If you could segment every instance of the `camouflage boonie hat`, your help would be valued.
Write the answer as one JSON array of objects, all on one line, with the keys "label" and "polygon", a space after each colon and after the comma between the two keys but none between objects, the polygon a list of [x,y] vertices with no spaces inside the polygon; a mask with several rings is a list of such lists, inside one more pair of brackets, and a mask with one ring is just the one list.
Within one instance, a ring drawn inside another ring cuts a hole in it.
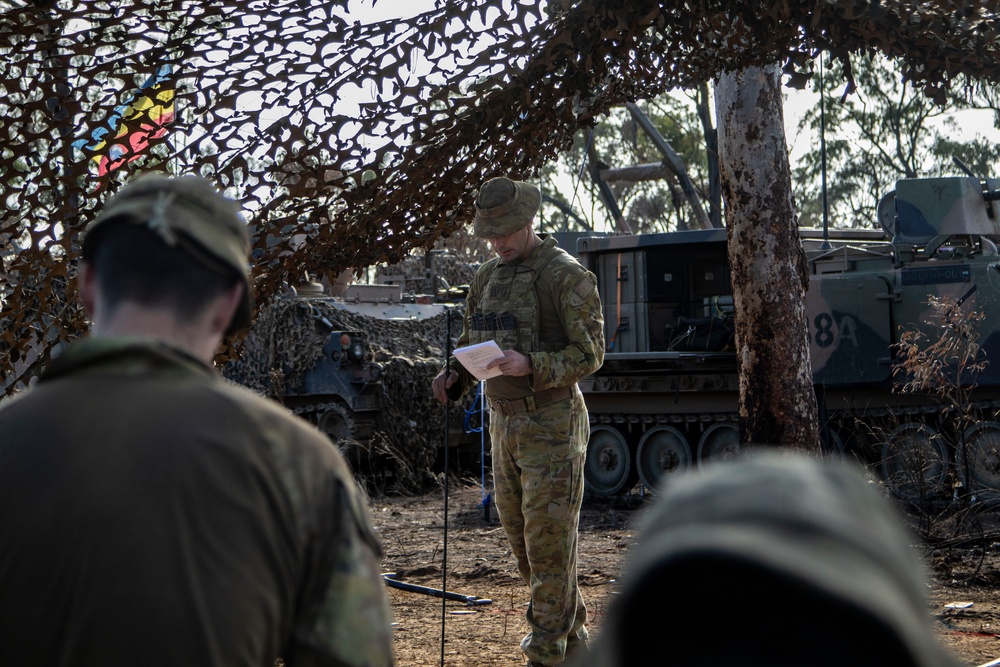
[{"label": "camouflage boonie hat", "polygon": [[150,174],[134,179],[107,201],[101,213],[86,227],[82,250],[84,259],[90,258],[108,222],[119,220],[149,227],[169,246],[179,245],[202,264],[222,275],[234,273],[241,277],[245,286],[244,297],[226,332],[230,334],[249,326],[252,307],[248,258],[250,243],[249,232],[237,202],[224,196],[206,179],[196,176],[170,177],[159,174]]},{"label": "camouflage boonie hat", "polygon": [[475,203],[476,211],[473,229],[474,236],[486,239],[507,236],[516,232],[530,224],[539,209],[541,201],[540,190],[534,185],[526,182],[516,181],[503,177],[489,179],[480,189]]}]

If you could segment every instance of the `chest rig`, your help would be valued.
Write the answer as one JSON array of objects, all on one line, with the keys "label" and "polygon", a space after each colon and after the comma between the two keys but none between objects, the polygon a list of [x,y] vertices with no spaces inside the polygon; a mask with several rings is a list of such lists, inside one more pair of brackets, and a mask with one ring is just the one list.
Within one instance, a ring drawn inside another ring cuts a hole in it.
[{"label": "chest rig", "polygon": [[535,286],[546,266],[558,255],[557,245],[542,245],[536,256],[528,261],[514,265],[501,263],[494,264],[476,309],[471,315],[469,337],[471,344],[494,339],[501,349],[513,349],[522,353],[560,350],[565,341],[541,341],[539,331],[539,315],[541,306]]}]

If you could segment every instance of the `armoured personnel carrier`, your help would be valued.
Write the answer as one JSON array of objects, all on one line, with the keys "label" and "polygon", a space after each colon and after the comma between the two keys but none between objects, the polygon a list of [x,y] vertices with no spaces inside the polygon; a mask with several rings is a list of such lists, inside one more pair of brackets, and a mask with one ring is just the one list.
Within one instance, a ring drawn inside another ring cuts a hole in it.
[{"label": "armoured personnel carrier", "polygon": [[[826,448],[872,462],[900,498],[951,493],[956,482],[983,498],[1000,495],[1000,331],[996,314],[1000,311],[1000,230],[998,181],[967,176],[901,180],[879,205],[880,230],[799,230],[811,274],[806,303],[813,370]],[[585,238],[577,241],[580,260],[597,275],[605,310],[607,350],[603,368],[580,384],[593,421],[585,470],[588,491],[602,496],[626,492],[639,480],[652,490],[694,466],[741,455],[737,427],[737,361],[732,346],[732,299],[725,229]],[[929,295],[948,297],[987,316],[980,325],[981,360],[988,362],[973,382],[965,377],[972,416],[958,425],[933,395],[895,392],[893,373],[901,330],[927,320]]]},{"label": "armoured personnel carrier", "polygon": [[336,290],[337,297],[321,284],[309,283],[282,295],[260,311],[238,360],[223,369],[224,376],[280,402],[331,436],[362,480],[374,489],[401,491],[421,490],[431,483],[446,441],[457,456],[480,457],[480,431],[475,430],[483,417],[474,411],[475,396],[449,412],[449,431],[444,436],[442,407],[432,400],[429,384],[443,363],[450,318],[454,327],[460,327],[459,305],[437,302],[432,296],[404,295],[401,284],[352,284]]}]

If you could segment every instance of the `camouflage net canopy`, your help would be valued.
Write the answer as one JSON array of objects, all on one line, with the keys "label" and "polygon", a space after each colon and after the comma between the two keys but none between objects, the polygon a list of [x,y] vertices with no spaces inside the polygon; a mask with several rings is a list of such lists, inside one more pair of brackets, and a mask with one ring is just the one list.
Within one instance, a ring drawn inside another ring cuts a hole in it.
[{"label": "camouflage net canopy", "polygon": [[0,226],[4,269],[0,284],[0,364],[8,391],[57,345],[82,334],[87,326],[76,303],[74,281],[80,233],[108,195],[141,170],[203,174],[245,205],[254,236],[253,265],[257,303],[266,303],[285,281],[293,282],[306,271],[319,278],[381,262],[393,263],[449,234],[469,220],[475,190],[484,179],[500,174],[526,179],[570,145],[575,133],[615,106],[712,79],[723,71],[777,62],[800,85],[817,53],[826,49],[846,64],[847,53],[879,51],[902,60],[907,76],[936,98],[964,74],[975,80],[1000,81],[997,2],[958,1],[774,0],[631,2],[624,0],[439,0],[423,14],[367,24],[355,19],[360,2],[140,0],[0,0],[0,194],[5,210]]},{"label": "camouflage net canopy", "polygon": [[444,300],[450,300],[449,293],[459,292],[463,300],[479,266],[493,254],[485,242],[460,230],[450,238],[457,242],[448,244],[449,247],[432,250],[420,255],[412,255],[395,264],[375,266],[375,282],[401,284],[406,294],[434,294]]}]

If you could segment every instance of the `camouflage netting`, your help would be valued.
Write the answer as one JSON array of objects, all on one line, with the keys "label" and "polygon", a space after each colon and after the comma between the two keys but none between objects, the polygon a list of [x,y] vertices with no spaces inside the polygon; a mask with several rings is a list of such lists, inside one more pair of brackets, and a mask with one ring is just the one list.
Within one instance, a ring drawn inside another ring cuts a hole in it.
[{"label": "camouflage netting", "polygon": [[[421,320],[385,320],[346,311],[333,305],[331,300],[308,299],[312,314],[307,314],[301,299],[280,297],[261,310],[250,332],[245,353],[224,367],[224,375],[266,396],[280,400],[286,397],[286,388],[295,385],[322,355],[322,348],[331,330],[317,318],[325,318],[337,330],[363,332],[368,349],[367,359],[382,366],[381,422],[370,444],[371,456],[364,457],[361,472],[369,482],[380,479],[385,485],[379,491],[405,492],[425,490],[432,481],[444,441],[444,408],[431,397],[430,383],[442,366],[448,329],[448,312]],[[470,395],[448,414],[453,432],[463,424],[464,410],[472,406],[476,397]],[[458,335],[461,325],[461,309],[450,310],[453,339]],[[301,415],[315,421],[319,411],[310,409]],[[384,476],[391,469],[391,477]]]},{"label": "camouflage netting", "polygon": [[[145,0],[0,0],[0,197],[6,210],[0,223],[4,273],[0,279],[0,364],[8,392],[61,342],[80,336],[87,326],[74,297],[80,232],[107,195],[140,170],[201,173],[244,202],[254,233],[253,269],[258,303],[265,304],[291,276],[335,277],[343,268],[398,262],[416,248],[427,248],[469,221],[474,190],[490,176],[528,177],[570,145],[574,134],[616,105],[710,80],[724,70],[782,62],[793,83],[801,85],[817,52],[826,49],[846,64],[847,53],[880,51],[901,60],[908,77],[936,98],[962,75],[1000,82],[997,2],[960,0],[736,0],[731,2],[616,0],[451,0],[417,16],[366,24],[345,13],[348,2]],[[240,340],[234,340],[227,354],[238,353]]]},{"label": "camouflage netting", "polygon": [[411,256],[391,266],[379,267],[376,273],[379,282],[390,282],[403,285],[405,293],[424,294],[446,293],[449,288],[463,286],[468,287],[474,277],[479,264],[470,263],[467,258],[452,252],[431,255],[430,264],[425,256]]}]

